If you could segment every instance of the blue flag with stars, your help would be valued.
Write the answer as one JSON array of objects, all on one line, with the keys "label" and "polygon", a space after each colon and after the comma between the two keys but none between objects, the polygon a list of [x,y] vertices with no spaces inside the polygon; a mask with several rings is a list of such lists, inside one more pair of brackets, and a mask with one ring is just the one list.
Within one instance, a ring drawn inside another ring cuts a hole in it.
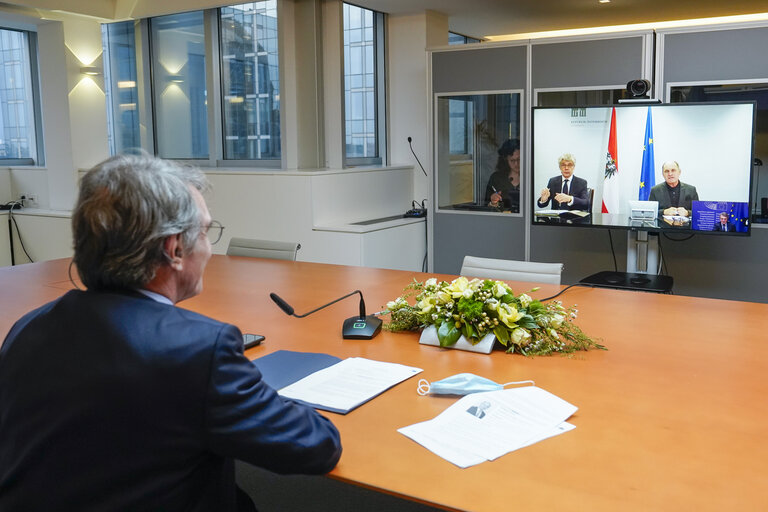
[{"label": "blue flag with stars", "polygon": [[748,203],[744,202],[731,203],[729,215],[729,220],[734,226],[736,232],[748,232],[749,216]]},{"label": "blue flag with stars", "polygon": [[651,189],[655,184],[653,139],[652,120],[651,107],[648,107],[642,159],[640,178],[638,199],[644,201],[648,200]]}]

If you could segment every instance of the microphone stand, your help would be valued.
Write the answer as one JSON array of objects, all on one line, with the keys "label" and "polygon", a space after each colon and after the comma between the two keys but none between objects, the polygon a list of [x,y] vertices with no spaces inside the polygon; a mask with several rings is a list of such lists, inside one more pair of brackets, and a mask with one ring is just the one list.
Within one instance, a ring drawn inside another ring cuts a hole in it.
[{"label": "microphone stand", "polygon": [[338,302],[355,294],[360,294],[359,311],[359,315],[348,318],[344,321],[342,328],[342,335],[343,339],[371,339],[381,331],[382,320],[373,315],[366,315],[365,305],[362,293],[359,289],[350,293],[301,315],[296,315],[293,307],[275,293],[270,293],[270,298],[287,314],[299,318],[303,318]]}]

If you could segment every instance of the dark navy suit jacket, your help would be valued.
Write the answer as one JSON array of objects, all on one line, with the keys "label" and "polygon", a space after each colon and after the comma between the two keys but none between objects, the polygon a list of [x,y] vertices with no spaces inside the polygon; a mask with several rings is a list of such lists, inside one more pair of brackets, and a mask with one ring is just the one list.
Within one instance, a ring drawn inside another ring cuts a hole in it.
[{"label": "dark navy suit jacket", "polygon": [[10,331],[0,351],[0,511],[74,510],[187,511],[235,511],[234,458],[280,473],[323,474],[333,469],[341,453],[339,434],[333,424],[312,409],[284,399],[262,381],[260,372],[243,354],[241,333],[237,328],[177,307],[162,304],[133,292],[119,293],[70,291],[61,298],[23,316]]},{"label": "dark navy suit jacket", "polygon": [[566,204],[561,204],[554,200],[554,196],[561,192],[563,181],[562,175],[551,178],[548,182],[547,187],[550,193],[549,198],[544,203],[537,200],[537,204],[540,208],[544,208],[551,202],[551,209],[574,210],[589,210],[589,202],[587,182],[585,179],[576,176],[572,176],[569,186],[569,195],[573,196],[573,203],[570,207]]}]

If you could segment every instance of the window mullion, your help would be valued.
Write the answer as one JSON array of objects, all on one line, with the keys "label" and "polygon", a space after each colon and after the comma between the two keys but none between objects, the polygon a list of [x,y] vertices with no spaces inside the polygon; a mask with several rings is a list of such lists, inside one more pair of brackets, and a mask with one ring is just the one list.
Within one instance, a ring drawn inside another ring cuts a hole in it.
[{"label": "window mullion", "polygon": [[218,161],[223,160],[223,116],[221,104],[222,92],[220,56],[220,45],[218,9],[209,9],[204,12],[205,20],[205,36],[207,68],[206,83],[208,93],[207,98],[209,154],[209,161],[211,166],[216,166]]}]

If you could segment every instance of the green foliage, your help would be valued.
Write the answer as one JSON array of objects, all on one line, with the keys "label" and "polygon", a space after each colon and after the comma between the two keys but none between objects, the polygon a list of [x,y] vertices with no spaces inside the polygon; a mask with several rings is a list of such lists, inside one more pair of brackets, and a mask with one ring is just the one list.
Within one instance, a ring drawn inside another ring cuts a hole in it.
[{"label": "green foliage", "polygon": [[[564,308],[558,300],[546,304],[532,298],[525,293],[517,295],[502,281],[476,279],[469,281],[463,276],[448,283],[430,279],[422,283],[415,280],[406,287],[402,296],[387,304],[385,314],[390,314],[390,321],[384,324],[384,328],[394,332],[419,330],[433,324],[436,328],[440,346],[449,347],[455,344],[462,335],[471,343],[476,343],[489,333],[493,333],[498,341],[511,353],[519,353],[527,356],[559,353],[570,353],[578,350],[601,349],[606,348],[587,335],[573,322],[577,314],[575,307]],[[407,300],[415,295],[415,302],[412,306]]]}]

